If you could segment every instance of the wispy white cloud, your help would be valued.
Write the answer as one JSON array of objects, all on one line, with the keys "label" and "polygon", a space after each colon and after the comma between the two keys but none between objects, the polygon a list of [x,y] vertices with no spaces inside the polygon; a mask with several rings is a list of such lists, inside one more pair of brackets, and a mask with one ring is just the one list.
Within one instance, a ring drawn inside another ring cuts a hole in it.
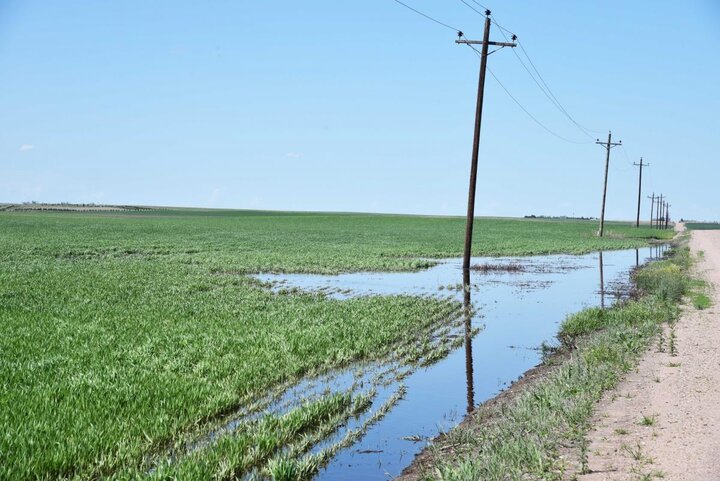
[{"label": "wispy white cloud", "polygon": [[286,154],[287,159],[288,158],[297,159],[301,157],[302,155],[301,153],[291,152],[290,152]]},{"label": "wispy white cloud", "polygon": [[215,206],[220,199],[222,194],[222,189],[218,187],[212,189],[210,198],[210,202]]},{"label": "wispy white cloud", "polygon": [[22,152],[24,152],[32,150],[36,147],[35,146],[31,144],[22,144],[19,149]]}]

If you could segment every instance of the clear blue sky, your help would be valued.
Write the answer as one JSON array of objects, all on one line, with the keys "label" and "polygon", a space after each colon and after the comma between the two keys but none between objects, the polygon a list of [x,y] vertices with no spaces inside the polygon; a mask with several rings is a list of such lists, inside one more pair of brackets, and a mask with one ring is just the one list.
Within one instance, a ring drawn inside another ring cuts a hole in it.
[{"label": "clear blue sky", "polygon": [[[359,2],[317,1],[67,1],[0,0],[0,201],[56,201],[274,209],[464,214],[479,59],[466,47],[454,45],[455,33],[420,17],[391,0]],[[625,150],[613,149],[607,215],[621,220],[635,217],[637,170],[630,164],[642,155],[652,165],[646,172],[645,190],[668,194],[676,216],[720,220],[719,157],[720,147],[720,3],[715,0],[670,1],[488,1],[498,22],[516,33],[555,95],[580,124],[624,140]],[[488,77],[480,157],[478,215],[568,214],[598,216],[605,151],[595,144],[567,144],[541,129]],[[491,55],[489,67],[531,113],[560,135],[579,141],[589,140],[550,104],[508,48]],[[403,0],[478,39],[484,19],[457,0]],[[492,38],[503,40],[495,27]]]}]

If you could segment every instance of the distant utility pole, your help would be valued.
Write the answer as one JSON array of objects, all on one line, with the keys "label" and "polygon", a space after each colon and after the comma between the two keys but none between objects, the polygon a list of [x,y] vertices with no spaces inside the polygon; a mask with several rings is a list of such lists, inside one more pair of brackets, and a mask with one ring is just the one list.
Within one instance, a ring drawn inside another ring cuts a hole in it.
[{"label": "distant utility pole", "polygon": [[[475,45],[481,45],[481,58],[478,89],[476,108],[470,178],[468,200],[466,231],[463,263],[463,269],[469,269],[470,263],[473,228],[477,174],[480,135],[485,81],[487,64],[488,50],[489,46],[510,47],[515,47],[517,43],[503,42],[494,42],[489,40],[491,21],[491,11],[486,9],[485,14],[486,15],[483,40],[481,41],[469,40],[464,40],[462,32],[458,32],[458,37],[457,44]],[[513,34],[513,40],[517,39]]]},{"label": "distant utility pole", "polygon": [[607,187],[608,175],[610,155],[610,151],[614,146],[622,145],[622,141],[615,143],[611,143],[611,130],[608,135],[608,138],[607,142],[602,142],[596,139],[596,144],[603,146],[607,151],[605,169],[604,184],[601,213],[600,224],[598,235],[600,237],[602,237],[604,232],[604,223]]},{"label": "distant utility pole", "polygon": [[641,198],[642,176],[642,172],[643,166],[649,166],[649,164],[643,164],[643,159],[641,156],[640,163],[634,163],[635,166],[639,166],[639,178],[638,195],[637,210],[636,227],[639,227],[640,214],[641,206]]},{"label": "distant utility pole", "polygon": [[666,201],[666,200],[665,196],[661,196],[660,210],[659,221],[659,228],[662,229],[663,227],[664,212]]},{"label": "distant utility pole", "polygon": [[662,193],[660,195],[657,201],[658,201],[658,205],[656,215],[656,225],[658,229],[661,229],[661,225],[660,220],[662,217],[663,197]]},{"label": "distant utility pole", "polygon": [[665,228],[668,229],[669,227],[670,218],[669,213],[669,209],[671,205],[668,203],[667,205],[666,203],[665,218]]},{"label": "distant utility pole", "polygon": [[667,209],[668,205],[667,199],[666,197],[664,204],[663,203],[663,208],[661,220],[661,225],[663,229],[666,229],[667,228],[665,220],[666,218]]},{"label": "distant utility pole", "polygon": [[655,200],[655,196],[654,191],[652,195],[653,196],[648,196],[647,198],[651,199],[651,205],[650,220],[650,224],[651,230],[653,227],[653,217]]}]

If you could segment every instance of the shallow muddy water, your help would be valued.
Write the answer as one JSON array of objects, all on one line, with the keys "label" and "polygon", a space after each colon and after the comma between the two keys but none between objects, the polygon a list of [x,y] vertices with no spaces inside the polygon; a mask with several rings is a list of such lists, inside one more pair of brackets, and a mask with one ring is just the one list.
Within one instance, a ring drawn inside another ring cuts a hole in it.
[{"label": "shallow muddy water", "polygon": [[[321,393],[342,390],[363,392],[375,388],[376,395],[371,409],[365,414],[352,419],[340,430],[313,448],[312,453],[342,441],[347,432],[359,429],[364,433],[360,439],[339,451],[315,479],[325,480],[387,480],[399,475],[431,438],[458,424],[469,410],[498,393],[541,360],[540,345],[544,342],[554,344],[559,323],[569,314],[591,306],[608,306],[627,293],[630,269],[662,254],[666,246],[654,246],[637,250],[609,251],[579,256],[561,255],[511,258],[473,258],[472,265],[487,265],[488,271],[471,271],[467,295],[462,288],[463,278],[460,259],[443,260],[425,271],[402,273],[354,273],[331,276],[298,274],[265,274],[255,276],[276,290],[297,288],[309,291],[320,291],[331,297],[341,299],[354,296],[402,294],[448,297],[471,304],[472,312],[465,322],[456,325],[449,335],[459,337],[459,346],[443,359],[426,367],[410,369],[390,363],[361,366],[303,382],[287,391],[272,404],[278,408]],[[388,406],[401,391],[404,395],[383,417],[372,419],[373,413]],[[511,273],[499,266],[521,266]]]}]

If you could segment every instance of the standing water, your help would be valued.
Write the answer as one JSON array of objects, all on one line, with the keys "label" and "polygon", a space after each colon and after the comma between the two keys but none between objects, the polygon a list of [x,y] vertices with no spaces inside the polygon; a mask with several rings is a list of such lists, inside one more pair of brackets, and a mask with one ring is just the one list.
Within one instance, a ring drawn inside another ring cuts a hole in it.
[{"label": "standing water", "polygon": [[[544,342],[553,344],[559,325],[567,315],[587,307],[608,306],[627,293],[630,271],[636,266],[662,254],[667,246],[655,246],[650,248],[603,252],[579,256],[559,255],[510,258],[473,258],[471,265],[480,267],[463,280],[461,259],[444,260],[424,271],[399,273],[354,273],[337,275],[263,274],[255,277],[271,284],[274,289],[289,288],[323,292],[332,297],[340,299],[356,296],[396,294],[451,297],[465,303],[464,343],[439,362],[414,370],[402,380],[404,386],[403,397],[375,424],[367,423],[362,438],[338,452],[316,478],[323,480],[386,480],[398,476],[432,438],[456,425],[477,405],[493,397],[541,360],[540,346]],[[331,385],[352,383],[359,374],[347,372],[338,377],[310,381],[293,389],[296,394],[306,388],[316,392]],[[382,381],[373,408],[377,409],[393,395],[393,383]],[[362,418],[348,421],[345,431],[362,426]],[[340,440],[344,433],[339,431],[317,449]]]}]

